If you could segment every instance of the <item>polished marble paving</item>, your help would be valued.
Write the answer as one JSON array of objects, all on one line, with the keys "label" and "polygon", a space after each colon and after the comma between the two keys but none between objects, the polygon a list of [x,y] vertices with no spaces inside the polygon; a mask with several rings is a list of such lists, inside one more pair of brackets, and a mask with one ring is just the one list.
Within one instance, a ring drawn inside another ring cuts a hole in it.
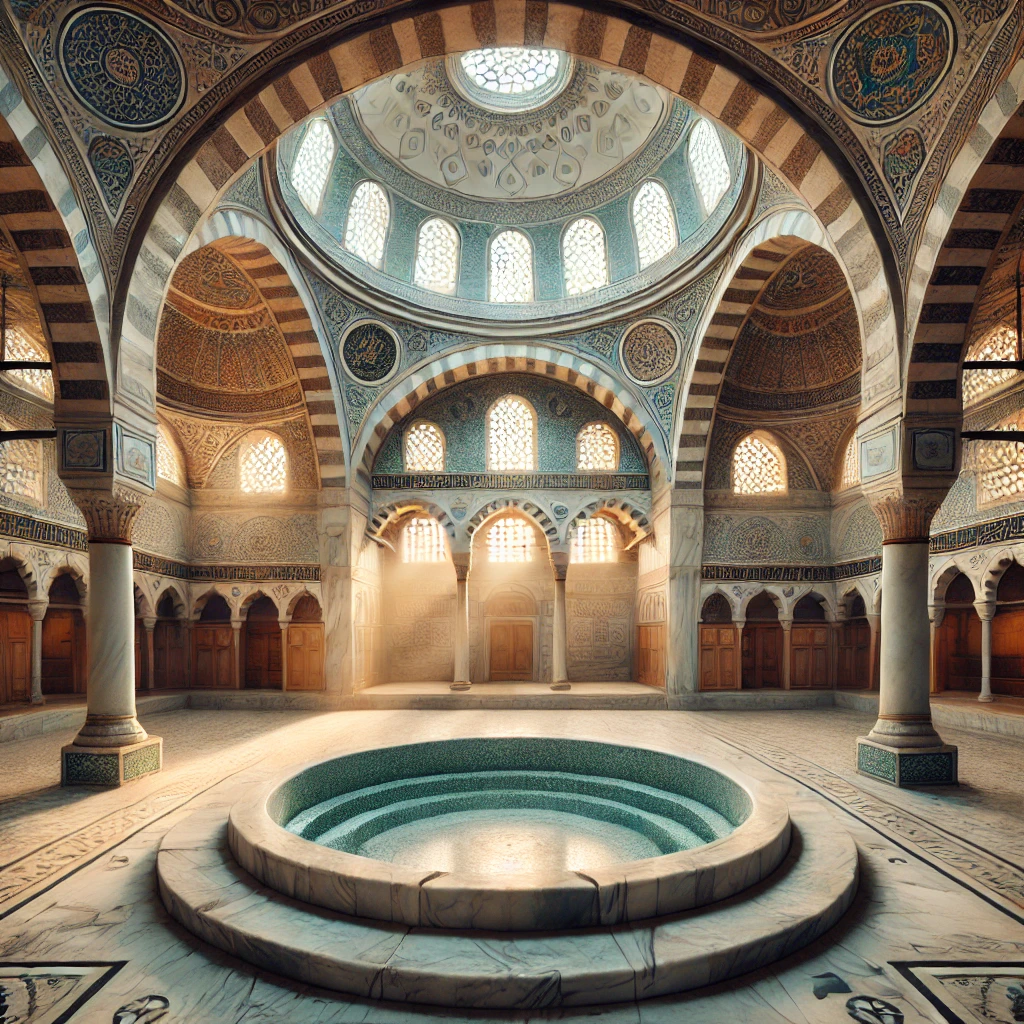
[{"label": "polished marble paving", "polygon": [[[79,1022],[294,1022],[298,1024],[498,1019],[590,1019],[697,1024],[865,1021],[871,1023],[1021,1020],[1014,1002],[1024,977],[1024,778],[1019,739],[947,729],[944,737],[960,746],[962,787],[901,792],[855,774],[853,739],[871,727],[870,715],[837,707],[800,711],[694,712],[624,711],[174,711],[144,717],[146,729],[164,738],[166,771],[118,791],[60,791],[57,752],[73,729],[0,745],[0,987],[14,994],[45,984],[51,1007],[25,1019]],[[596,1008],[497,1014],[465,1014],[350,999],[279,980],[201,944],[169,919],[155,891],[156,846],[167,830],[203,807],[222,807],[294,766],[341,752],[401,742],[475,735],[545,735],[641,745],[717,758],[762,781],[792,805],[825,816],[854,839],[860,851],[862,883],[853,907],[835,928],[802,952],[737,980],[680,996]]]}]

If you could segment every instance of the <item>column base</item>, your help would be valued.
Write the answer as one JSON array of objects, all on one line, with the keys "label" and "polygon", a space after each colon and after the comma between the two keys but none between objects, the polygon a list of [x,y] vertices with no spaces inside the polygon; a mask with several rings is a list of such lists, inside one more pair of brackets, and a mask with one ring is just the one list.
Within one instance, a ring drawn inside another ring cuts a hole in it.
[{"label": "column base", "polygon": [[903,788],[930,785],[958,785],[958,747],[942,743],[929,747],[896,747],[880,743],[867,737],[859,737],[857,741],[857,767],[860,774]]},{"label": "column base", "polygon": [[148,736],[144,741],[117,747],[86,747],[70,744],[62,748],[62,786],[87,785],[117,787],[162,769],[162,737]]}]

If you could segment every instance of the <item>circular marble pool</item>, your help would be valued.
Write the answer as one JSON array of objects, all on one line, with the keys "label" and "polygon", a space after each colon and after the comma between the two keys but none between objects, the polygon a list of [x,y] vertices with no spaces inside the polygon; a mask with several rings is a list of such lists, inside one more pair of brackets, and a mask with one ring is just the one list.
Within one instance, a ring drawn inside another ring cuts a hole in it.
[{"label": "circular marble pool", "polygon": [[523,930],[594,926],[646,919],[719,901],[763,879],[778,866],[789,848],[789,816],[784,804],[708,762],[646,749],[587,741],[519,737],[461,739],[373,749],[318,763],[232,807],[228,841],[238,862],[267,885],[296,898],[357,916],[421,926]]}]

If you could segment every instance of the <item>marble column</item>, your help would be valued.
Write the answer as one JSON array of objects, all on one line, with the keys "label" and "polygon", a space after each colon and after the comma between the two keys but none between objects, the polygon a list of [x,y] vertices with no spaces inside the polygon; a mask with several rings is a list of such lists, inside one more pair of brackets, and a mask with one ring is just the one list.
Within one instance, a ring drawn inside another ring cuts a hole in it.
[{"label": "marble column", "polygon": [[872,504],[883,528],[880,692],[878,718],[869,735],[858,739],[858,771],[898,786],[957,783],[957,748],[944,744],[932,725],[930,709],[930,627],[928,611],[928,528],[939,502],[894,495],[889,495]]},{"label": "marble column", "polygon": [[996,610],[996,603],[981,601],[975,603],[975,608],[981,621],[981,686],[978,698],[979,702],[990,702],[994,700],[991,690],[992,640],[992,623]]},{"label": "marble column", "polygon": [[868,623],[870,636],[869,643],[869,658],[867,686],[869,690],[874,691],[878,689],[877,667],[879,660],[879,650],[881,615],[877,613],[867,613],[865,617]]},{"label": "marble column", "polygon": [[930,693],[938,692],[938,663],[937,638],[944,616],[945,609],[941,606],[929,605],[930,642],[929,646],[930,656],[929,660],[930,670]]},{"label": "marble column", "polygon": [[288,630],[290,623],[290,616],[285,615],[279,616],[279,626],[281,638],[281,657],[282,691],[287,690],[288,672]]},{"label": "marble column", "polygon": [[673,490],[663,499],[671,502],[668,511],[656,518],[656,530],[669,532],[667,537],[659,535],[657,539],[659,549],[667,549],[668,559],[666,646],[666,691],[670,695],[698,692],[700,681],[699,654],[699,634],[701,571],[704,523],[704,506],[690,503],[703,500],[701,491]]},{"label": "marble column", "polygon": [[144,495],[117,484],[112,489],[92,492],[75,490],[71,493],[86,519],[89,557],[89,606],[86,621],[89,666],[86,721],[71,745],[62,748],[63,784],[119,785],[160,769],[162,760],[162,740],[148,735],[136,718],[135,693],[135,612],[131,535],[133,523],[144,501]]},{"label": "marble column", "polygon": [[791,644],[793,619],[780,619],[779,621],[784,633],[783,651],[782,678],[782,688],[788,690],[791,688],[791,671],[792,655]]},{"label": "marble column", "polygon": [[457,598],[455,616],[454,645],[454,662],[453,683],[458,684],[470,684],[469,615],[468,582],[469,561],[468,553],[463,557],[453,556],[457,585]]},{"label": "marble column", "polygon": [[241,639],[241,632],[244,620],[238,618],[232,617],[231,622],[233,633],[233,648],[234,656],[233,660],[235,669],[235,688],[240,689],[244,687],[244,665],[243,660],[244,654]]},{"label": "marble column", "polygon": [[147,616],[142,619],[145,632],[145,642],[144,653],[145,661],[143,690],[152,691],[155,687],[155,626],[157,621],[157,617]]},{"label": "marble column", "polygon": [[45,700],[42,690],[42,628],[48,605],[48,600],[29,600],[27,608],[32,621],[31,676],[31,692],[30,699],[32,704],[44,704]]},{"label": "marble column", "polygon": [[559,686],[567,684],[567,658],[566,577],[568,565],[568,557],[561,553],[552,553],[552,562],[554,576],[555,596],[553,614],[552,673],[552,685]]}]

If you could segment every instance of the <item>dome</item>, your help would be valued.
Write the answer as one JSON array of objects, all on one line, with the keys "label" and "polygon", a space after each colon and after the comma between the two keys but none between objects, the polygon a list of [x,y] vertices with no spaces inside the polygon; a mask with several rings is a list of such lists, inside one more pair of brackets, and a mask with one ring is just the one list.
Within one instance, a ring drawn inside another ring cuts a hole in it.
[{"label": "dome", "polygon": [[405,316],[411,307],[451,318],[462,329],[486,322],[516,325],[628,308],[638,295],[649,299],[676,288],[721,251],[751,194],[745,148],[735,136],[699,117],[686,103],[639,75],[619,68],[608,68],[552,50],[497,47],[435,59],[371,82],[297,128],[281,141],[271,182],[279,211],[310,258],[330,278],[368,304]]}]

